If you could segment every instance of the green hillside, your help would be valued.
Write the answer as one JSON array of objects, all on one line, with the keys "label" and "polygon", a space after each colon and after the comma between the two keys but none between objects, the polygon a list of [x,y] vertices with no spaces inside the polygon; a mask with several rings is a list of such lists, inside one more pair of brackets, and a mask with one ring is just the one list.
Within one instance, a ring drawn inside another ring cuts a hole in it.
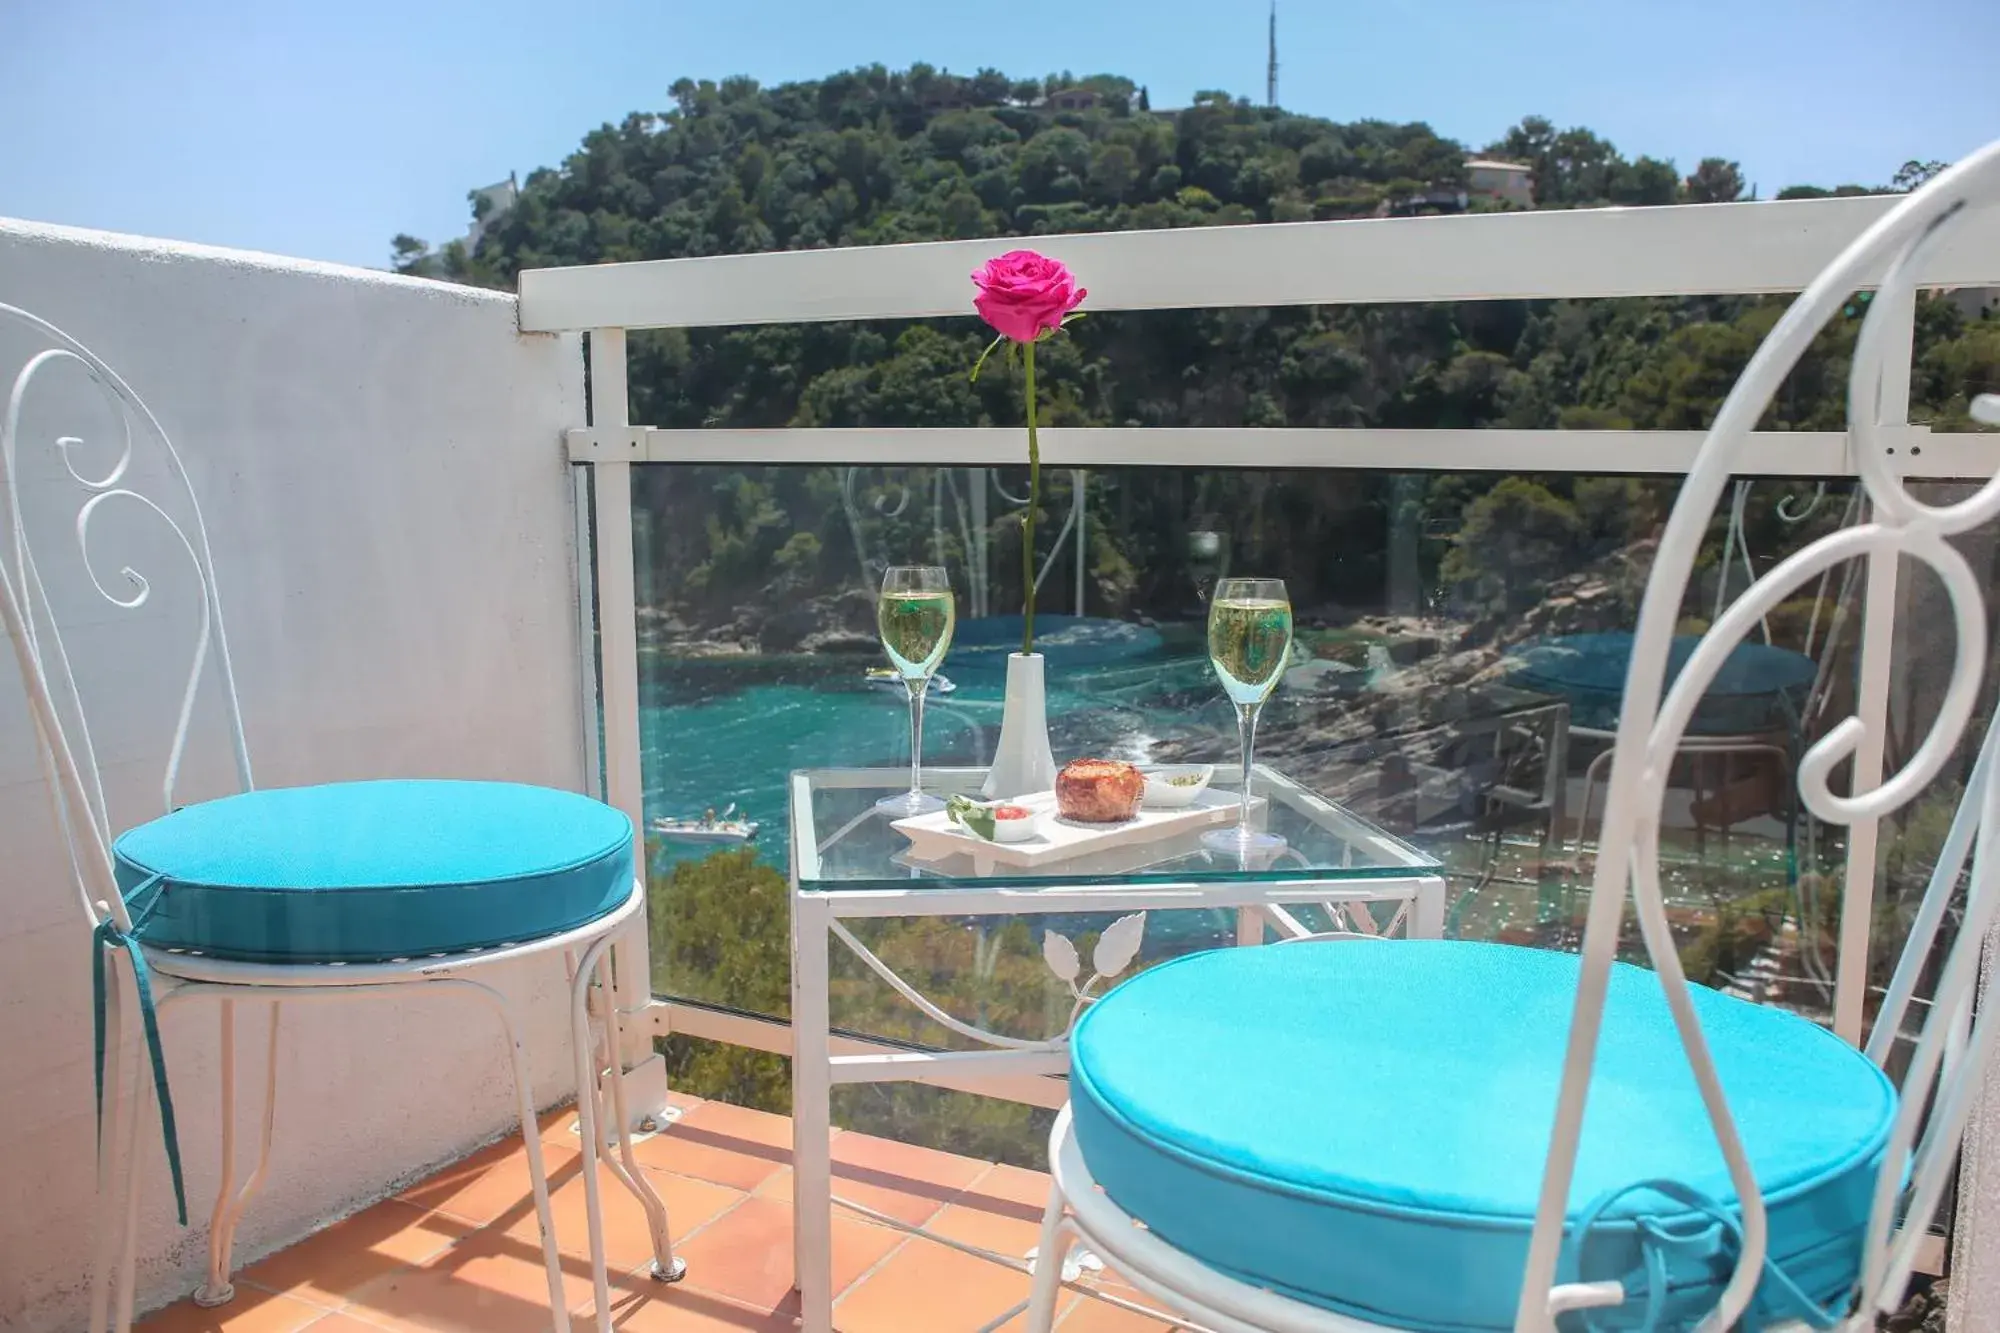
[{"label": "green hillside", "polygon": [[[400,269],[505,287],[523,267],[949,238],[1356,217],[1461,186],[1468,148],[1419,124],[1337,123],[1203,92],[1185,109],[1154,109],[1146,90],[1117,75],[1015,80],[990,70],[964,79],[919,64],[904,72],[870,67],[767,89],[746,78],[673,84],[673,107],[593,130],[565,163],[528,174],[517,204],[489,226],[477,252],[397,238]],[[1782,302],[1734,298],[1157,312],[1093,317],[1042,354],[1045,424],[1470,427],[1703,427]],[[961,320],[677,331],[635,337],[631,376],[634,419],[659,426],[960,425],[1019,421],[1019,386],[1002,375],[965,379],[986,332],[971,316]],[[838,588],[860,575],[847,549],[837,497],[808,475],[744,478],[723,504],[641,480],[658,513],[655,596],[699,623],[767,589],[781,550],[786,594]],[[1323,582],[1300,594],[1364,606],[1379,583],[1388,520],[1416,505],[1428,533],[1478,533],[1494,524],[1470,522],[1498,475],[1389,490],[1383,479],[1311,473],[1285,487],[1274,512],[1237,477],[1204,477],[1197,507],[1214,515],[1253,511],[1237,548],[1251,558],[1275,541]],[[1744,190],[1736,165],[1709,158],[1684,176],[1672,162],[1624,155],[1597,135],[1530,117],[1483,150],[1533,165],[1539,207],[1724,200]],[[1138,476],[1106,478],[1093,503],[1092,600],[1114,614],[1163,608],[1188,582],[1178,554],[1147,535],[1189,517],[1184,489]],[[1919,327],[1918,415],[1960,425],[1969,393],[2000,386],[2000,324],[1965,321],[1949,303],[1927,301]],[[1840,425],[1853,322],[1824,334],[1771,414],[1773,428]],[[1615,544],[1628,534],[1591,510],[1648,512],[1622,490],[1551,477],[1497,502]],[[1482,550],[1429,552],[1426,571],[1479,601]],[[1908,184],[1936,166],[1912,163],[1895,184]]]}]

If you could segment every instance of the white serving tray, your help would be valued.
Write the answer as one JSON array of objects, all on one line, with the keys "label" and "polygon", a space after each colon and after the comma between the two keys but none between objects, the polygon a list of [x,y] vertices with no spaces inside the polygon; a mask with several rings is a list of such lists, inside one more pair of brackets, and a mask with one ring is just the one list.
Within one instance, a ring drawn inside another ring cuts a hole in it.
[{"label": "white serving tray", "polygon": [[[1054,791],[1030,794],[1010,801],[1044,813],[1036,836],[1016,843],[988,842],[951,821],[947,812],[941,811],[894,821],[890,826],[910,839],[909,856],[930,862],[957,855],[971,856],[977,873],[988,873],[995,865],[1032,869],[1111,848],[1166,841],[1201,827],[1231,822],[1239,816],[1240,800],[1237,792],[1210,789],[1202,791],[1189,806],[1172,809],[1141,809],[1132,819],[1116,824],[1090,824],[1066,821],[1057,816]],[[1265,804],[1264,798],[1252,796],[1253,813]]]}]

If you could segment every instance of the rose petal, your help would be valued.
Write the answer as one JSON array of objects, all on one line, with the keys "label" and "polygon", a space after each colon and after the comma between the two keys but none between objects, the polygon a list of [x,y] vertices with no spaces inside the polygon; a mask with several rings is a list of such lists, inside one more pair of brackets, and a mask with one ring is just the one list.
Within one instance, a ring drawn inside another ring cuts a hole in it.
[{"label": "rose petal", "polygon": [[980,316],[999,333],[1016,342],[1032,342],[1044,331],[1060,328],[1062,316],[1077,307],[1086,293],[1063,264],[1032,251],[1016,250],[991,259],[970,277],[979,291],[973,303]]}]

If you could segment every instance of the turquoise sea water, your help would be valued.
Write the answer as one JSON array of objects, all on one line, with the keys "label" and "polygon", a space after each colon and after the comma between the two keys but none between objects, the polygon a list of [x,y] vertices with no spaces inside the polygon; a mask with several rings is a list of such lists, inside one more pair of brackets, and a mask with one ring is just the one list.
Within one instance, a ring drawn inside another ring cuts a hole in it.
[{"label": "turquoise sea water", "polygon": [[[878,662],[869,656],[738,656],[696,659],[652,655],[642,660],[641,734],[647,818],[697,815],[732,804],[762,826],[755,846],[761,858],[781,870],[788,866],[787,778],[797,768],[895,766],[908,764],[907,706],[900,691],[866,683],[863,672]],[[1054,624],[1045,635],[1051,743],[1059,756],[1094,754],[1143,760],[1155,739],[1194,731],[1228,734],[1227,710],[1218,691],[1212,706],[1161,708],[1161,700],[1214,684],[1195,636],[1119,633],[1119,643],[1090,642],[1093,622]],[[942,669],[958,688],[951,695],[931,695],[925,710],[924,761],[943,766],[988,761],[1000,727],[1005,648],[1018,645],[1018,619],[997,618],[991,626],[970,625]],[[714,847],[670,845],[661,850],[662,863],[710,854]]]}]

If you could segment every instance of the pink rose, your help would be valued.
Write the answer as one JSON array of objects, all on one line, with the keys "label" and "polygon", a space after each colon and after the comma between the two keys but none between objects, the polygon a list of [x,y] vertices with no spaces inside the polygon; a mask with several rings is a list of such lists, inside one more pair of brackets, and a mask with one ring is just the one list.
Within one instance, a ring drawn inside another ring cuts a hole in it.
[{"label": "pink rose", "polygon": [[1032,251],[1017,250],[992,259],[971,276],[979,291],[973,302],[980,316],[1002,336],[1017,343],[1032,343],[1045,332],[1060,329],[1064,316],[1077,307],[1087,294],[1063,264]]}]

